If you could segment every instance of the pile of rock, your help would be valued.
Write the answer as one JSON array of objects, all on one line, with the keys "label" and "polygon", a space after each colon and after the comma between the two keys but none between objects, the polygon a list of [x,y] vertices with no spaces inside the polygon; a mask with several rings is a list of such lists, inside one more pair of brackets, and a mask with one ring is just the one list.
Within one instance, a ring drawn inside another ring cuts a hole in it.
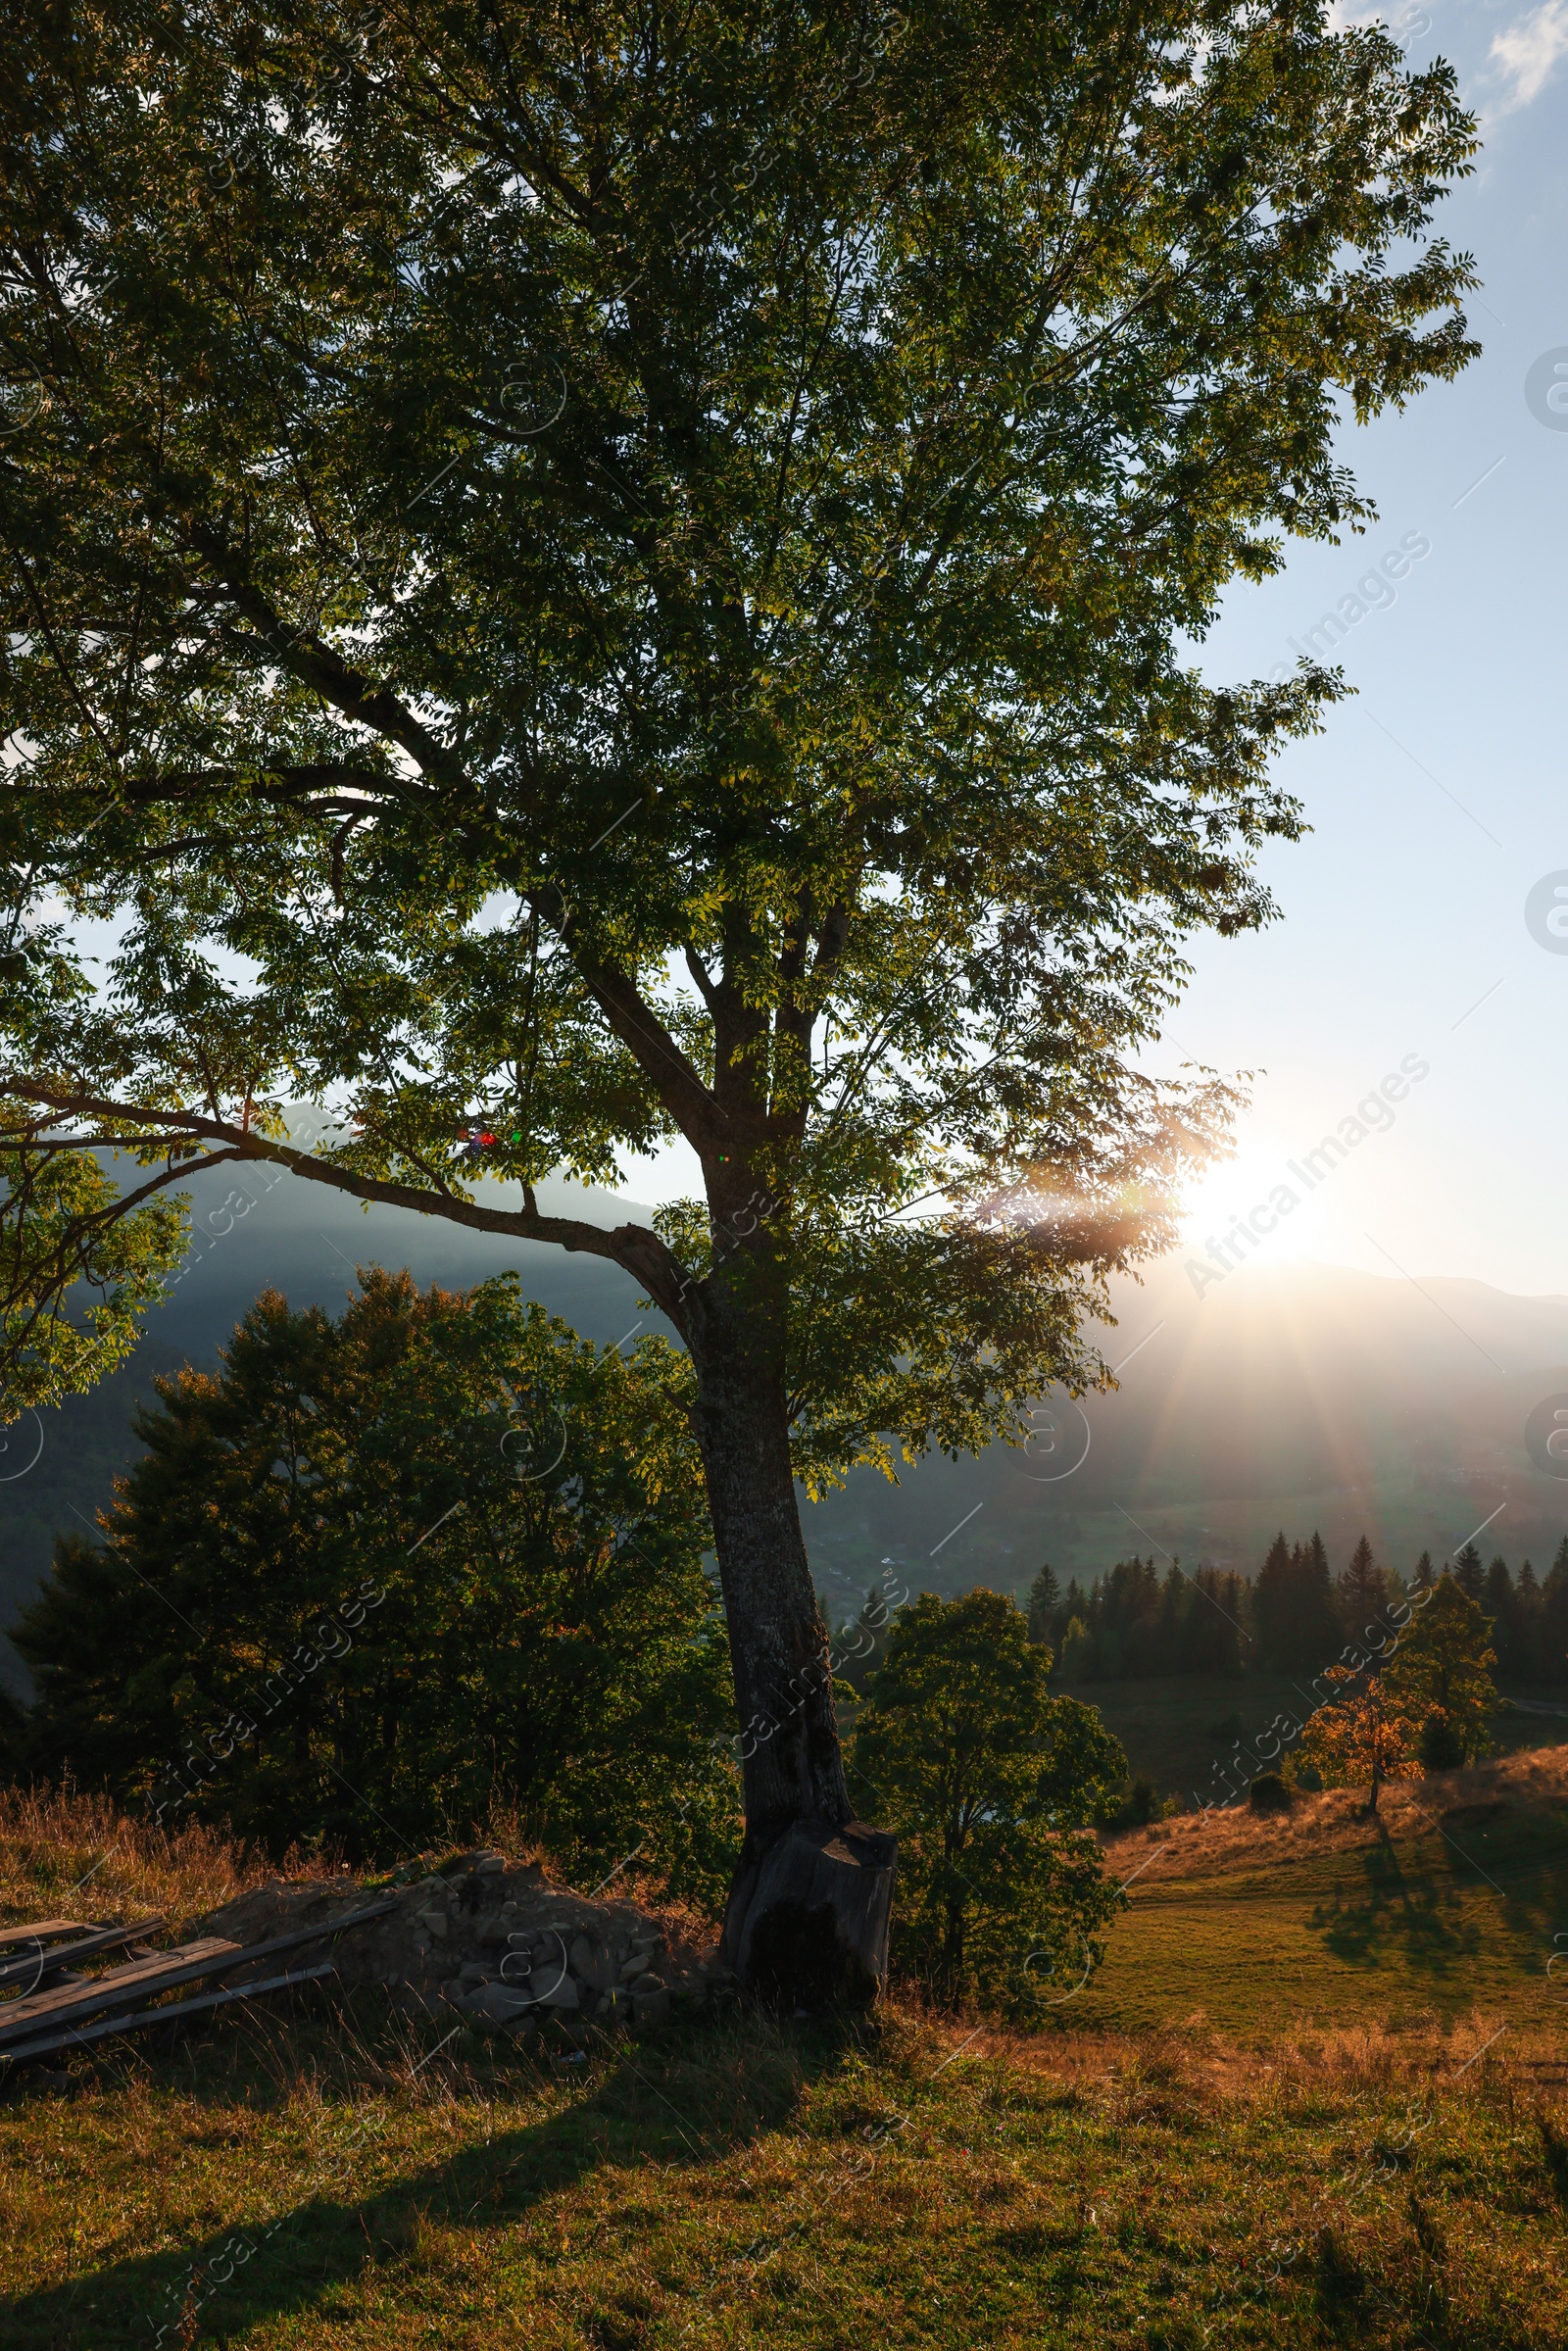
[{"label": "pile of rock", "polygon": [[[396,1908],[340,1935],[331,1948],[340,1978],[383,1984],[407,2013],[458,2019],[484,2030],[525,2034],[545,2020],[603,2029],[655,2026],[676,2012],[698,2010],[730,1982],[727,1971],[661,1918],[628,1901],[599,1901],[553,1885],[538,1864],[514,1864],[499,1851],[483,1850],[458,1856],[399,1892]],[[376,1890],[348,1876],[333,1880],[273,1883],[241,1895],[201,1922],[202,1931],[251,1942],[364,1906]]]}]

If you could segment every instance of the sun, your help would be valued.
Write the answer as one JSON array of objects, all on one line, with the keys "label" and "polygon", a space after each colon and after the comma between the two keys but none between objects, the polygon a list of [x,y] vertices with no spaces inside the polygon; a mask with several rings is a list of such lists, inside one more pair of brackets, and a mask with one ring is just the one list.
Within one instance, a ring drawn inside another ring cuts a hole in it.
[{"label": "sun", "polygon": [[[1283,1152],[1260,1146],[1248,1148],[1208,1171],[1186,1195],[1179,1223],[1180,1247],[1198,1256],[1205,1256],[1214,1241],[1223,1244],[1219,1263],[1298,1261],[1321,1254],[1327,1218],[1304,1185],[1291,1170]],[[1242,1238],[1224,1246],[1239,1228]]]}]

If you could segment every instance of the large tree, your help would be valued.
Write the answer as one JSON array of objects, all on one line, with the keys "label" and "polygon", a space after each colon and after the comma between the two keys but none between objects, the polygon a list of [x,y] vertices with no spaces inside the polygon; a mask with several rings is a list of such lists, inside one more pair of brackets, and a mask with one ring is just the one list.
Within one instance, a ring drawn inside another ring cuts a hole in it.
[{"label": "large tree", "polygon": [[106,1788],[168,1823],[189,1810],[270,1845],[322,1840],[387,1860],[479,1831],[507,1810],[576,1882],[593,1882],[636,1849],[638,1869],[685,1896],[712,1900],[737,1838],[727,1691],[702,1552],[707,1530],[680,1403],[689,1370],[663,1342],[600,1352],[518,1297],[515,1276],[451,1294],[371,1269],[338,1319],[264,1294],[236,1329],[216,1372],[162,1378],[136,1428],[147,1449],[121,1481],[98,1545],[63,1537],[49,1583],[13,1631],[39,1693],[15,1751],[22,1769]]},{"label": "large tree", "polygon": [[[1369,514],[1333,449],[1335,432],[1463,365],[1465,262],[1425,237],[1434,202],[1474,149],[1447,67],[1413,74],[1382,29],[1330,30],[1316,0],[1163,6],[614,6],[243,0],[221,17],[171,0],[17,12],[0,119],[4,261],[5,845],[7,1148],[130,1146],[155,1188],[224,1158],[268,1157],[353,1194],[610,1257],[635,1274],[684,1338],[749,1759],[731,1947],[771,1914],[781,1845],[852,1818],[793,1480],[1024,1433],[1029,1398],[1104,1376],[1082,1325],[1103,1275],[1167,1238],[1170,1185],[1210,1144],[1230,1097],[1206,1077],[1161,1084],[1148,1059],[1194,930],[1244,931],[1270,913],[1252,852],[1300,823],[1267,764],[1336,690],[1321,672],[1217,691],[1190,663],[1226,582],[1273,572],[1288,532],[1327,539]],[[701,1165],[702,1199],[613,1231],[540,1209],[532,1187],[550,1169],[614,1182],[626,1155],[682,1137]],[[13,1337],[21,1365],[81,1260],[22,1185],[12,1230]],[[292,1094],[342,1115],[315,1150],[290,1145],[279,1106]]]}]

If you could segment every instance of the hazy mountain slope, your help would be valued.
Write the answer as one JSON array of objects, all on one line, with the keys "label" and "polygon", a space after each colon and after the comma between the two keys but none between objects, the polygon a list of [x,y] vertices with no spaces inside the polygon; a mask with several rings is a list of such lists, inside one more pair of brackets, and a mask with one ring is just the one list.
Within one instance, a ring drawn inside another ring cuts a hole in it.
[{"label": "hazy mountain slope", "polygon": [[[1042,1558],[1084,1574],[1137,1547],[1252,1568],[1274,1528],[1323,1531],[1337,1561],[1364,1527],[1385,1555],[1407,1567],[1423,1546],[1443,1557],[1491,1516],[1482,1543],[1544,1565],[1568,1524],[1568,1487],[1534,1467],[1524,1445],[1525,1419],[1543,1399],[1568,1389],[1568,1299],[1515,1298],[1467,1280],[1387,1278],[1305,1264],[1249,1265],[1199,1294],[1182,1258],[1115,1291],[1116,1326],[1102,1335],[1107,1361],[1122,1367],[1115,1393],[1044,1408],[1027,1449],[996,1448],[980,1461],[918,1463],[896,1488],[866,1472],[808,1514],[808,1539],[835,1614],[845,1612],[890,1555],[915,1586],[1022,1585]],[[516,1267],[529,1294],[595,1340],[613,1341],[638,1321],[636,1284],[606,1261],[473,1233],[410,1212],[361,1206],[319,1186],[251,1178],[249,1209],[224,1171],[196,1188],[200,1248],[136,1360],[96,1394],[11,1429],[0,1462],[0,1614],[9,1617],[46,1568],[54,1529],[88,1523],[133,1447],[129,1411],[155,1371],[187,1358],[206,1363],[262,1286],[337,1307],[360,1260],[412,1265],[419,1281],[461,1286]],[[573,1214],[608,1223],[639,1210],[611,1197],[559,1186]]]},{"label": "hazy mountain slope", "polygon": [[[207,1365],[260,1290],[274,1286],[294,1303],[340,1308],[361,1261],[412,1266],[420,1282],[462,1288],[508,1269],[519,1271],[526,1293],[592,1339],[612,1342],[643,1319],[668,1330],[662,1317],[638,1317],[636,1282],[606,1260],[478,1233],[430,1217],[378,1205],[367,1208],[324,1186],[254,1173],[243,1191],[226,1168],[190,1185],[197,1240],[171,1304],[150,1318],[145,1343],[132,1361],[95,1392],[0,1433],[0,1622],[8,1621],[47,1568],[56,1529],[83,1527],[109,1496],[112,1479],[136,1449],[130,1423],[135,1399],[150,1395],[152,1375],[187,1360]],[[641,1211],[630,1203],[563,1184],[541,1188],[541,1203],[591,1222],[612,1223]],[[9,1643],[0,1645],[0,1673],[9,1659]]]},{"label": "hazy mountain slope", "polygon": [[847,1595],[887,1552],[938,1588],[983,1580],[1004,1587],[1022,1584],[1042,1558],[1083,1574],[1139,1548],[1252,1569],[1277,1525],[1302,1534],[1319,1525],[1338,1565],[1364,1528],[1384,1556],[1407,1568],[1425,1546],[1442,1559],[1491,1518],[1478,1540],[1516,1562],[1529,1550],[1542,1567],[1568,1527],[1568,1485],[1539,1472],[1525,1449],[1525,1421],[1541,1400],[1568,1390],[1568,1299],[1515,1298],[1470,1281],[1436,1278],[1413,1282],[1305,1264],[1249,1268],[1198,1297],[1180,1258],[1115,1291],[1116,1327],[1101,1337],[1108,1362],[1122,1367],[1116,1392],[1049,1407],[1026,1449],[996,1448],[981,1463],[922,1463],[897,1492],[863,1474],[817,1512],[813,1548],[843,1576]]}]

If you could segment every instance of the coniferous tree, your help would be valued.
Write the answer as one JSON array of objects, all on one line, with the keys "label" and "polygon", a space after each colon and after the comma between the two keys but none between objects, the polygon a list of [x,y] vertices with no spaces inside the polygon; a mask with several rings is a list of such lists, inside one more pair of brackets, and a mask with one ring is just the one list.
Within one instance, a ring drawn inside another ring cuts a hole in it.
[{"label": "coniferous tree", "polygon": [[1543,1604],[1541,1586],[1532,1562],[1527,1558],[1522,1562],[1515,1588],[1516,1660],[1512,1669],[1517,1676],[1527,1681],[1544,1680]]},{"label": "coniferous tree", "polygon": [[1519,1629],[1515,1592],[1506,1561],[1499,1555],[1492,1562],[1487,1572],[1481,1604],[1492,1625],[1492,1638],[1499,1672],[1512,1673],[1518,1670]]},{"label": "coniferous tree", "polygon": [[1542,1641],[1539,1653],[1542,1679],[1556,1685],[1568,1679],[1568,1537],[1564,1537],[1542,1588]]},{"label": "coniferous tree", "polygon": [[1062,1607],[1062,1596],[1058,1579],[1050,1563],[1044,1563],[1037,1572],[1030,1589],[1027,1618],[1028,1639],[1034,1645],[1054,1645],[1058,1637],[1057,1619]]},{"label": "coniferous tree", "polygon": [[1124,1626],[1124,1654],[1127,1672],[1141,1678],[1171,1671],[1171,1661],[1161,1656],[1159,1634],[1162,1614],[1162,1590],[1152,1554],[1146,1560],[1134,1559],[1132,1574],[1123,1580],[1121,1597]]},{"label": "coniferous tree", "polygon": [[1423,1550],[1416,1567],[1412,1589],[1423,1592],[1431,1590],[1435,1582],[1435,1570],[1430,1550]]},{"label": "coniferous tree", "polygon": [[1069,1619],[1061,1642],[1060,1663],[1062,1679],[1070,1684],[1077,1685],[1095,1680],[1099,1673],[1098,1645],[1095,1637],[1081,1615],[1073,1614]]},{"label": "coniferous tree", "polygon": [[1320,1534],[1315,1531],[1300,1555],[1299,1564],[1293,1560],[1292,1630],[1292,1666],[1314,1672],[1336,1655],[1342,1641],[1326,1549]]},{"label": "coniferous tree", "polygon": [[1095,1644],[1095,1671],[1099,1678],[1113,1681],[1119,1680],[1124,1676],[1125,1664],[1121,1628],[1118,1614],[1113,1604],[1107,1605],[1105,1580],[1097,1578],[1091,1593],[1091,1624]]},{"label": "coniferous tree", "polygon": [[1485,1588],[1485,1573],[1480,1553],[1474,1543],[1468,1543],[1457,1555],[1452,1566],[1453,1579],[1467,1598],[1480,1605]]},{"label": "coniferous tree", "polygon": [[1263,1662],[1275,1671],[1291,1662],[1290,1618],[1292,1580],[1292,1556],[1282,1530],[1277,1534],[1256,1578],[1253,1590],[1253,1608]]},{"label": "coniferous tree", "polygon": [[1167,1571],[1161,1587],[1158,1636],[1160,1656],[1172,1660],[1184,1657],[1187,1620],[1190,1612],[1191,1590],[1189,1580],[1173,1560]]},{"label": "coniferous tree", "polygon": [[1368,1539],[1363,1535],[1358,1540],[1348,1564],[1338,1580],[1336,1593],[1340,1623],[1347,1641],[1361,1641],[1387,1602],[1387,1585],[1383,1570],[1377,1565]]},{"label": "coniferous tree", "polygon": [[1246,1585],[1241,1576],[1206,1565],[1198,1569],[1192,1580],[1194,1591],[1182,1659],[1184,1671],[1236,1678],[1244,1672]]}]

